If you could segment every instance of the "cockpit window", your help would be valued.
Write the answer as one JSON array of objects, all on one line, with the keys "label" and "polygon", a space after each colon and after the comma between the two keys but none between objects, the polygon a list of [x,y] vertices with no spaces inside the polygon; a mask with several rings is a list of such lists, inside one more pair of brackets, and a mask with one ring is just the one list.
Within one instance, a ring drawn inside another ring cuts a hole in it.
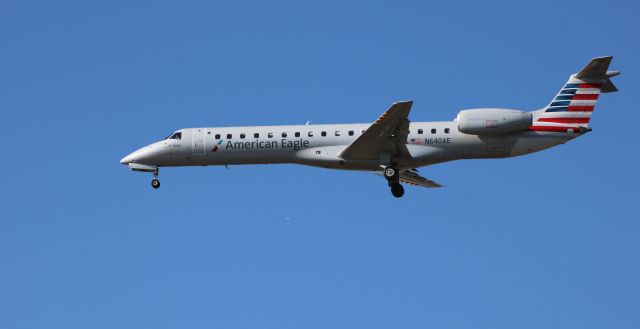
[{"label": "cockpit window", "polygon": [[170,139],[181,140],[182,133],[181,132],[177,132],[173,134],[169,137],[166,139]]}]

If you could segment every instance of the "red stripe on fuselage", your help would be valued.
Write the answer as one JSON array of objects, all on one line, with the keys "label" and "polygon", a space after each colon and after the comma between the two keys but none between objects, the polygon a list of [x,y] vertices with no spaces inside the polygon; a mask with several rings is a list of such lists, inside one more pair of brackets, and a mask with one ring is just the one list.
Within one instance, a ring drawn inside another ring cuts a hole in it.
[{"label": "red stripe on fuselage", "polygon": [[543,122],[565,123],[589,123],[590,118],[586,117],[588,118],[539,118],[538,121]]},{"label": "red stripe on fuselage", "polygon": [[579,132],[580,127],[568,127],[548,126],[531,126],[527,128],[531,131],[555,132],[567,132],[568,129],[572,129],[576,132]]}]

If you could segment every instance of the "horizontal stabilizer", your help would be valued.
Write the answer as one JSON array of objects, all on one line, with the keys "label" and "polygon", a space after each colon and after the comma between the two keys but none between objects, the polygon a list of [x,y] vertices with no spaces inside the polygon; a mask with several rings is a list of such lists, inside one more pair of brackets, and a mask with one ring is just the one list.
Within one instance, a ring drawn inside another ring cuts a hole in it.
[{"label": "horizontal stabilizer", "polygon": [[592,59],[581,71],[577,73],[575,77],[579,79],[589,79],[608,78],[607,71],[612,60],[613,56],[606,56]]},{"label": "horizontal stabilizer", "polygon": [[602,85],[601,90],[602,93],[616,92],[618,91],[617,87],[613,84],[611,80],[607,79],[607,81]]},{"label": "horizontal stabilizer", "polygon": [[583,81],[591,83],[602,83],[601,92],[604,93],[614,92],[618,91],[617,87],[611,82],[610,78],[619,75],[620,71],[609,71],[608,69],[611,63],[613,56],[606,56],[592,59],[584,68],[577,73],[574,77]]}]

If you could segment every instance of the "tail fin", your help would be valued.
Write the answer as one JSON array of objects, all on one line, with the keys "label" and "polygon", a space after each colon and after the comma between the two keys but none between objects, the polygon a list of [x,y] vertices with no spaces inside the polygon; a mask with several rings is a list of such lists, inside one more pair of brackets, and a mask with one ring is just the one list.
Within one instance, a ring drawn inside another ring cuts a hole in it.
[{"label": "tail fin", "polygon": [[536,131],[575,132],[582,132],[589,131],[589,121],[600,93],[605,93],[614,92],[618,90],[610,80],[610,78],[619,74],[619,71],[607,71],[613,56],[607,56],[592,59],[580,72],[572,75],[564,86],[549,105],[534,114],[534,121],[530,129]]}]

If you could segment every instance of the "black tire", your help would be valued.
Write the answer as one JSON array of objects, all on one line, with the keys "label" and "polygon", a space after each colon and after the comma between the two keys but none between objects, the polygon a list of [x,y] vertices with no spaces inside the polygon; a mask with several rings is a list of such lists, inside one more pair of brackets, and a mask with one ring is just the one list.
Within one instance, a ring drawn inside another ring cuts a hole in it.
[{"label": "black tire", "polygon": [[154,189],[158,189],[160,186],[160,181],[158,179],[154,179],[151,181],[151,185]]},{"label": "black tire", "polygon": [[395,168],[391,167],[385,167],[383,173],[385,178],[390,179],[394,178],[395,175],[396,177],[397,172]]},{"label": "black tire", "polygon": [[397,198],[399,198],[403,196],[404,194],[404,189],[402,185],[400,184],[395,184],[391,186],[391,191],[393,196]]}]

